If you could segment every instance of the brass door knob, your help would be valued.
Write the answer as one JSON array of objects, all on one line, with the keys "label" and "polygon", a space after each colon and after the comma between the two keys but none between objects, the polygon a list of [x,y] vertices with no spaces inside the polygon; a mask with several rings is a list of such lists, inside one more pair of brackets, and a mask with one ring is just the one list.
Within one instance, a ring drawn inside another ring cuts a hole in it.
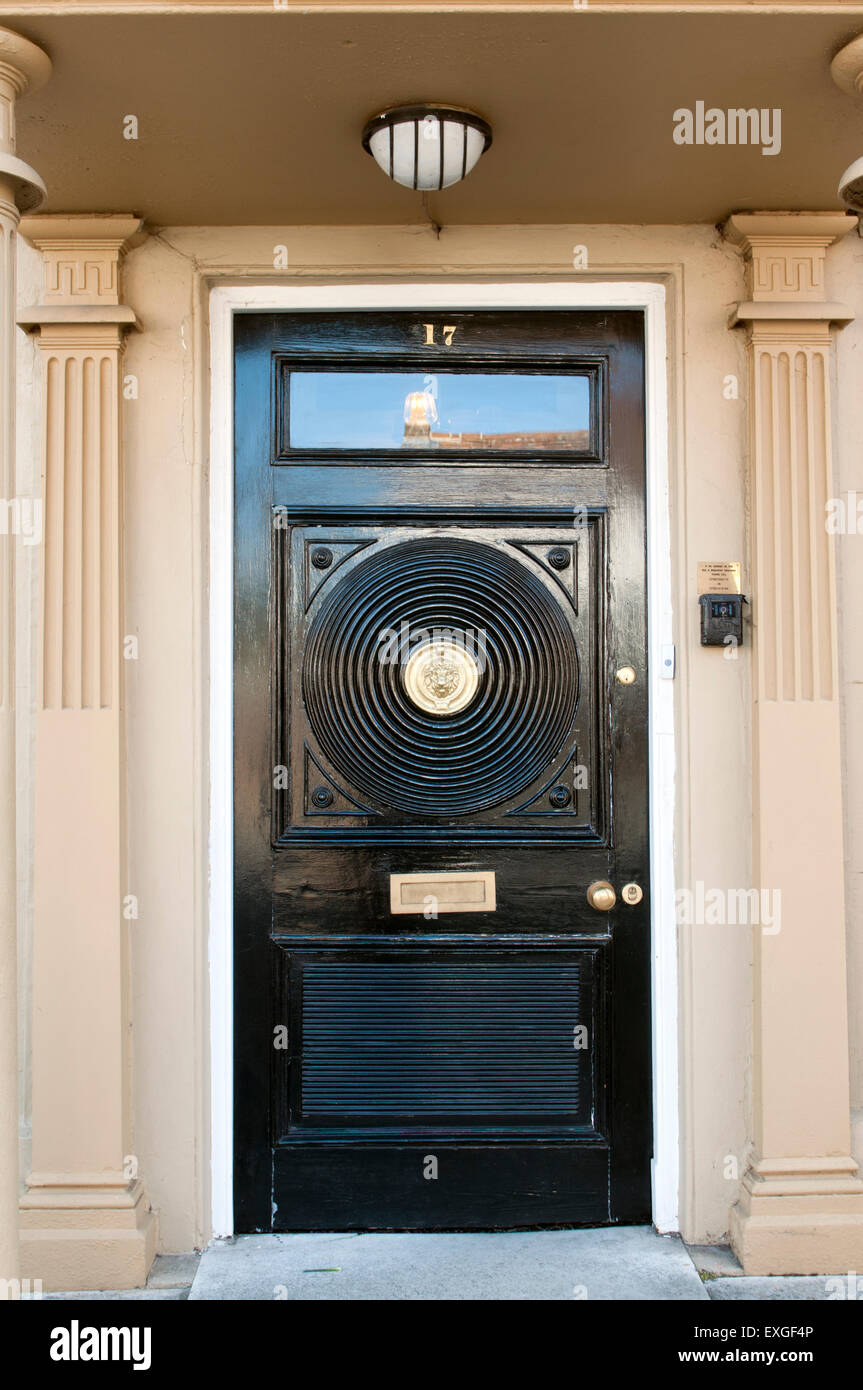
[{"label": "brass door knob", "polygon": [[600,880],[591,884],[587,891],[587,899],[591,907],[599,911],[608,911],[613,908],[617,900],[617,896],[612,884],[606,881]]}]

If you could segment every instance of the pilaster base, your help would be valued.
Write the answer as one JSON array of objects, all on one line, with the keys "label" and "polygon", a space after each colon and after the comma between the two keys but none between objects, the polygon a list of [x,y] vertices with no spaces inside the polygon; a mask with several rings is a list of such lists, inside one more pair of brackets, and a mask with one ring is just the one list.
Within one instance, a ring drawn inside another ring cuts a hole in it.
[{"label": "pilaster base", "polygon": [[144,1286],[156,1252],[157,1218],[148,1205],[142,1182],[135,1181],[125,1188],[57,1187],[32,1187],[21,1199],[20,1249],[22,1277],[41,1280],[43,1292],[83,1290],[114,1290]]},{"label": "pilaster base", "polygon": [[814,1160],[760,1160],[743,1178],[740,1197],[730,1214],[730,1241],[746,1275],[794,1275],[841,1274],[863,1269],[863,1187],[854,1158],[830,1158]]}]

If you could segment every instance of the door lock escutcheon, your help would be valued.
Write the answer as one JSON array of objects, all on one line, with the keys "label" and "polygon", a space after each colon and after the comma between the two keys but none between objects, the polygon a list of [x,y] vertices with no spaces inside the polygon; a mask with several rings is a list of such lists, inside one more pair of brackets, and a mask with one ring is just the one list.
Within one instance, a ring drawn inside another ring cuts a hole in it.
[{"label": "door lock escutcheon", "polygon": [[591,884],[587,891],[587,899],[590,906],[598,911],[610,911],[614,906],[617,900],[617,896],[614,887],[608,881],[598,880]]}]

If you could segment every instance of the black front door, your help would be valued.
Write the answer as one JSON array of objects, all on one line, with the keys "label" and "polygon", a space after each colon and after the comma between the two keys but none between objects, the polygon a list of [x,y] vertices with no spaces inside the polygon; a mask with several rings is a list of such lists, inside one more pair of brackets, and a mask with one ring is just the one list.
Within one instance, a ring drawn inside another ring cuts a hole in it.
[{"label": "black front door", "polygon": [[638,312],[427,312],[239,315],[235,323],[235,1206],[237,1230],[501,1227],[649,1221],[651,1132],[643,320]]}]

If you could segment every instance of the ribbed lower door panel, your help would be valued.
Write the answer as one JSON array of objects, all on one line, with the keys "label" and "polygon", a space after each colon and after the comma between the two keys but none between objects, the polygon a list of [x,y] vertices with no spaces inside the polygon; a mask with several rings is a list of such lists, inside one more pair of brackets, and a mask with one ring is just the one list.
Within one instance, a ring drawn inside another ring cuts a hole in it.
[{"label": "ribbed lower door panel", "polygon": [[512,954],[500,950],[327,952],[283,951],[281,965],[284,1016],[288,1019],[289,1046],[276,1061],[274,1088],[279,1101],[274,1152],[274,1229],[378,1229],[397,1225],[412,1229],[481,1228],[506,1225],[590,1224],[609,1220],[609,1152],[603,1124],[604,1059],[597,1043],[597,987],[602,968],[602,948]]}]

